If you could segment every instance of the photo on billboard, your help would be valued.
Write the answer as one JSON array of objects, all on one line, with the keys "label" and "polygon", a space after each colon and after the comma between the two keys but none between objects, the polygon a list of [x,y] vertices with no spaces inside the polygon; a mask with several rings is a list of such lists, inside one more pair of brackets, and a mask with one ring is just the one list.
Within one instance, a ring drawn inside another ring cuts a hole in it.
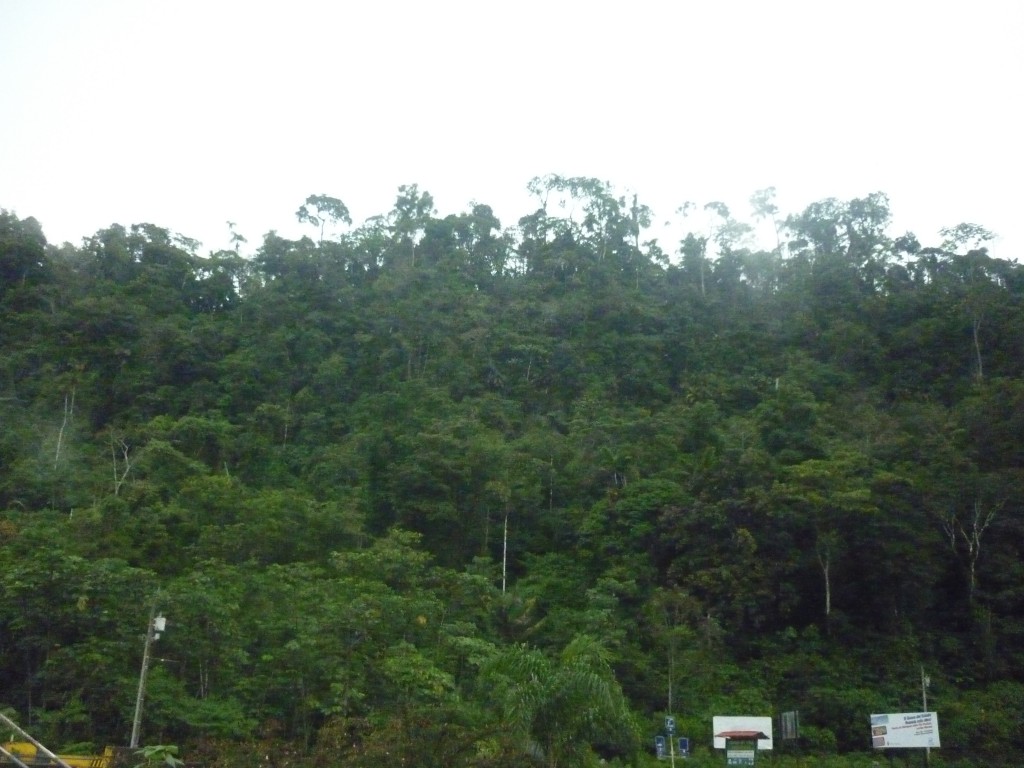
[{"label": "photo on billboard", "polygon": [[757,745],[757,751],[772,750],[772,718],[768,716],[713,716],[713,745],[715,749],[726,749],[726,738],[737,738],[740,734],[758,734]]},{"label": "photo on billboard", "polygon": [[918,712],[916,713],[903,713],[871,714],[870,719],[872,748],[936,748],[941,746],[940,742],[937,713],[933,712]]}]

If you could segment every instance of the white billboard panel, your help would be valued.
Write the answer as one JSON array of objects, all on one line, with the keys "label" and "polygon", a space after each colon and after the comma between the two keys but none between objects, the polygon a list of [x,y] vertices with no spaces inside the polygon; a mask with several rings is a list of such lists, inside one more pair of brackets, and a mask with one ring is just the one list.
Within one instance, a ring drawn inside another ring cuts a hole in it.
[{"label": "white billboard panel", "polygon": [[768,738],[764,739],[758,739],[757,748],[760,751],[772,749],[772,718],[757,716],[713,716],[713,745],[715,749],[726,749],[726,737],[719,734],[741,732],[752,732],[765,734]]},{"label": "white billboard panel", "polygon": [[871,724],[872,746],[876,748],[923,748],[940,747],[937,713],[933,712],[873,714],[870,717]]}]

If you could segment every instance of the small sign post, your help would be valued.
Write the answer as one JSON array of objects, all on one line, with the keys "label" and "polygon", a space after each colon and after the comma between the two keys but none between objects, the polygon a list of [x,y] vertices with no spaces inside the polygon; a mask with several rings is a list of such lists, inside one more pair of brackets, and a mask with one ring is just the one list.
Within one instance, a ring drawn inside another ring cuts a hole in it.
[{"label": "small sign post", "polygon": [[[674,717],[670,715],[665,717],[664,724],[664,729],[668,736],[659,735],[655,736],[655,749],[657,758],[661,760],[667,757],[671,760],[671,766],[675,767],[676,747],[676,743],[673,737],[675,731],[676,725]],[[683,752],[682,745],[686,741],[688,750],[688,739],[679,739],[680,753],[684,758],[688,755]]]},{"label": "small sign post", "polygon": [[666,755],[666,738],[658,734],[655,738],[655,745],[656,755],[658,759],[664,759]]}]

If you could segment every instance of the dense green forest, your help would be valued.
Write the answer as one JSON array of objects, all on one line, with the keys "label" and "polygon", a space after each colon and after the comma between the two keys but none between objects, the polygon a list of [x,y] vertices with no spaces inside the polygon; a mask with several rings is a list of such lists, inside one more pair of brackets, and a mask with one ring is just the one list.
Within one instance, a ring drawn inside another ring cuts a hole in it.
[{"label": "dense green forest", "polygon": [[[654,764],[653,739],[669,713],[696,747],[692,765],[725,763],[712,749],[712,716],[800,712],[801,736],[760,759],[804,765],[871,765],[869,713],[920,711],[925,674],[929,709],[939,712],[942,748],[931,753],[933,765],[1019,765],[1024,726],[1024,267],[988,254],[989,231],[971,223],[949,227],[938,244],[891,233],[887,196],[820,201],[795,214],[780,213],[768,188],[741,215],[716,202],[691,207],[687,236],[671,246],[646,239],[653,212],[596,179],[549,176],[530,182],[538,210],[506,227],[486,204],[443,217],[418,186],[400,187],[393,210],[354,225],[341,199],[312,195],[296,212],[310,236],[290,241],[270,231],[256,247],[231,228],[235,249],[201,254],[199,243],[151,224],[108,227],[74,245],[49,245],[37,220],[0,211],[0,706],[51,748],[88,750],[129,743],[146,626],[155,610],[168,618],[148,673],[141,743],[180,745],[187,760],[209,766],[566,766]],[[754,229],[771,232],[771,246],[757,245]]]}]

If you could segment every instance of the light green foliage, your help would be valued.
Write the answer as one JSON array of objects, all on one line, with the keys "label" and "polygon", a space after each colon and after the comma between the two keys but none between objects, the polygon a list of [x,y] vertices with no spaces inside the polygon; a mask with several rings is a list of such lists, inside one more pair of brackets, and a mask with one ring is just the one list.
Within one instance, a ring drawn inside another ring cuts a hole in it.
[{"label": "light green foliage", "polygon": [[155,766],[167,766],[167,768],[179,768],[184,765],[184,761],[178,757],[178,747],[174,745],[151,745],[139,749],[136,754],[142,761],[136,765],[136,768],[155,768]]}]

